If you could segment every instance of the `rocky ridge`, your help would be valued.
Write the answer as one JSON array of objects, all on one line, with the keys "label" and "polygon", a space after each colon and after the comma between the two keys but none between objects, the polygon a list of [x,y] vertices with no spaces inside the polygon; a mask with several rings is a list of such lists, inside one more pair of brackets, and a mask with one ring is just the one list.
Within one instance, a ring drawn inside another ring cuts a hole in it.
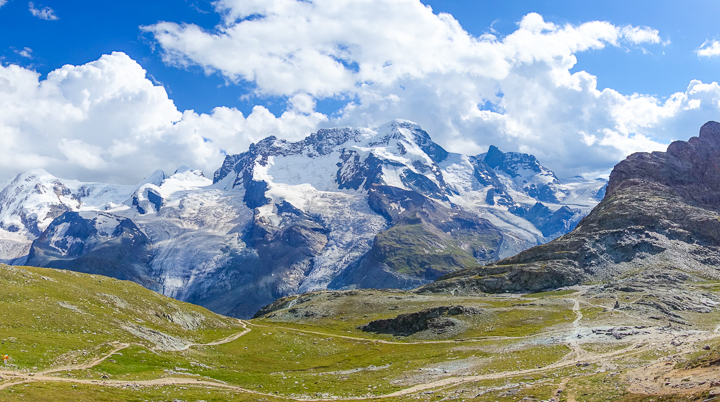
[{"label": "rocky ridge", "polygon": [[700,130],[699,136],[686,141],[673,142],[666,152],[636,153],[619,163],[612,172],[604,199],[578,225],[573,231],[559,238],[484,267],[457,271],[421,288],[421,292],[507,292],[536,291],[592,281],[606,282],[601,291],[610,293],[634,289],[638,292],[652,290],[645,300],[634,305],[648,307],[672,317],[674,311],[689,309],[700,312],[708,312],[719,302],[716,298],[688,290],[684,283],[720,279],[720,160],[720,122],[707,122]]}]

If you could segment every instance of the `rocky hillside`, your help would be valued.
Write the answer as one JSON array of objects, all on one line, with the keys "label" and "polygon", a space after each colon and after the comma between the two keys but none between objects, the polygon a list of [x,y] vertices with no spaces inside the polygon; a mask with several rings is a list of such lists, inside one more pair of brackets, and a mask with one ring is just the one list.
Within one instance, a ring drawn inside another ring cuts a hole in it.
[{"label": "rocky hillside", "polygon": [[[654,280],[671,284],[698,277],[715,280],[720,279],[720,123],[708,122],[701,128],[699,136],[686,141],[673,142],[666,152],[638,153],[631,155],[615,167],[610,177],[605,198],[572,232],[553,241],[530,249],[484,268],[475,268],[452,273],[425,288],[428,292],[455,289],[491,292],[538,290],[592,281],[608,281],[612,284],[625,277],[630,282],[638,282],[640,287],[646,286]],[[667,282],[668,274],[675,279]]]},{"label": "rocky hillside", "polygon": [[133,187],[57,179],[43,170],[27,172],[6,183],[0,191],[0,262],[59,268],[129,279],[174,298],[203,305],[217,312],[240,317],[251,316],[260,307],[282,296],[321,289],[378,287],[387,288],[413,288],[459,269],[478,267],[548,241],[570,230],[597,202],[605,181],[575,178],[562,182],[531,155],[502,152],[494,146],[486,153],[473,156],[448,153],[417,125],[404,121],[394,121],[374,129],[339,128],[320,131],[299,142],[289,142],[270,137],[251,146],[246,153],[228,156],[211,181],[201,172],[183,166],[172,174],[157,171]]}]

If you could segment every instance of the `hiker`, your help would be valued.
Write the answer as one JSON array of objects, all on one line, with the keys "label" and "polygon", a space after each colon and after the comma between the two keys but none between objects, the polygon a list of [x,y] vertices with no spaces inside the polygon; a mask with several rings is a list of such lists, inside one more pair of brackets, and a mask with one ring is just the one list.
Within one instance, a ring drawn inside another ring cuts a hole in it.
[{"label": "hiker", "polygon": [[9,355],[6,354],[4,355],[3,356],[4,365],[7,366],[7,364],[10,358]]}]

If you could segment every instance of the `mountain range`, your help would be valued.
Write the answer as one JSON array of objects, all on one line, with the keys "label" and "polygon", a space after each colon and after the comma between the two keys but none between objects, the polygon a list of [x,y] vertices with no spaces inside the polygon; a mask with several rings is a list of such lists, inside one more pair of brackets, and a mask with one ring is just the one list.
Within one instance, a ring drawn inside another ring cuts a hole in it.
[{"label": "mountain range", "polygon": [[574,178],[561,181],[532,155],[501,151],[492,145],[486,153],[470,156],[447,152],[414,122],[396,120],[374,129],[340,128],[321,130],[296,143],[268,137],[239,155],[229,155],[210,179],[197,170],[182,166],[170,175],[158,170],[136,185],[119,185],[59,179],[42,170],[28,171],[0,185],[0,262],[65,269],[131,280],[170,297],[206,306],[215,312],[238,317],[251,317],[259,308],[282,296],[322,289],[375,288],[414,288],[457,271],[466,272],[511,256],[569,232],[605,195],[606,180]]},{"label": "mountain range", "polygon": [[569,234],[483,267],[455,271],[422,288],[423,292],[483,293],[526,292],[590,283],[603,283],[603,292],[612,294],[623,292],[632,294],[636,300],[627,310],[649,310],[657,316],[664,315],[684,324],[678,315],[680,311],[707,313],[714,311],[720,300],[716,295],[691,288],[691,283],[718,282],[720,275],[720,123],[711,121],[702,126],[699,136],[669,144],[667,152],[635,153],[616,165],[611,174],[604,199]]}]

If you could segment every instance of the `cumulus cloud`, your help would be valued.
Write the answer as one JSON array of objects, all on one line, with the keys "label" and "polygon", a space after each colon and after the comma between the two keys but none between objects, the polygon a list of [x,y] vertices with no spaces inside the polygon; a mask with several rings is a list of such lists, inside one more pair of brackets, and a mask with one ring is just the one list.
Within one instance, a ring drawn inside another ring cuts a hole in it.
[{"label": "cumulus cloud", "polygon": [[[247,116],[234,108],[218,107],[208,114],[177,110],[164,88],[150,81],[142,67],[123,53],[114,53],[82,66],[64,66],[42,79],[36,72],[14,65],[0,66],[0,137],[5,141],[0,151],[0,177],[38,166],[62,177],[132,183],[158,168],[171,171],[183,163],[212,173],[219,166],[225,154],[244,152],[249,144],[270,135],[295,141],[322,127],[341,125],[376,126],[398,117],[419,122],[438,143],[452,151],[473,154],[484,152],[492,143],[507,151],[530,152],[561,175],[606,171],[630,152],[663,149],[670,141],[695,135],[700,125],[720,112],[720,85],[693,81],[685,89],[666,97],[622,93],[610,88],[598,88],[596,76],[584,71],[571,72],[584,52],[614,46],[629,48],[664,45],[659,33],[650,27],[617,26],[604,21],[558,25],[533,12],[520,19],[513,34],[472,36],[449,14],[437,14],[416,0],[313,0],[220,0],[214,3],[224,22],[211,32],[191,24],[165,22],[142,28],[156,37],[166,62],[179,66],[200,65],[209,73],[219,73],[231,81],[253,83],[254,97],[277,96],[286,98],[287,110],[278,117],[259,105]],[[331,97],[339,109],[328,116],[316,111],[318,101]]]},{"label": "cumulus cloud", "polygon": [[[570,73],[582,52],[616,46],[646,50],[639,46],[666,45],[655,28],[640,26],[618,26],[602,21],[560,25],[547,21],[537,13],[526,14],[518,23],[518,30],[504,37],[488,34],[473,37],[450,14],[436,14],[417,0],[310,0],[217,0],[215,10],[223,16],[223,23],[209,31],[195,25],[164,22],[142,28],[154,36],[167,63],[178,66],[199,65],[209,73],[218,73],[230,80],[254,83],[256,95],[286,96],[289,110],[312,111],[316,100],[331,97],[348,101],[325,125],[377,125],[394,118],[406,118],[422,124],[441,145],[458,152],[483,152],[491,143],[505,149],[533,153],[561,175],[606,170],[630,152],[663,149],[672,139],[689,137],[705,118],[712,118],[718,112],[717,92],[712,90],[701,97],[689,88],[666,99],[640,94],[622,94],[612,89],[598,89],[596,77],[584,71]],[[677,131],[664,129],[683,116],[694,116],[693,124]]]},{"label": "cumulus cloud", "polygon": [[432,74],[462,74],[496,80],[503,78],[516,62],[549,61],[560,53],[570,53],[602,48],[625,40],[634,44],[659,41],[658,32],[647,28],[617,27],[605,22],[593,22],[577,26],[558,26],[533,13],[526,15],[519,24],[520,30],[503,41],[492,35],[477,37],[470,36],[450,14],[433,14],[432,9],[415,0],[371,0],[362,2],[351,0],[316,0],[312,2],[291,0],[245,1],[220,0],[216,4],[217,10],[225,15],[225,24],[218,27],[216,32],[208,32],[195,25],[164,22],[142,28],[153,34],[163,49],[166,62],[181,66],[197,64],[209,71],[217,71],[234,81],[244,80],[256,83],[258,93],[291,96],[300,92],[322,97],[358,92],[368,85],[392,85],[401,79],[424,78]]},{"label": "cumulus cloud", "polygon": [[29,10],[33,16],[45,20],[54,21],[59,19],[52,8],[39,6],[39,8],[35,6],[34,2],[28,2]]},{"label": "cumulus cloud", "polygon": [[306,114],[289,111],[278,117],[258,105],[248,117],[236,109],[221,107],[208,114],[197,114],[193,110],[179,112],[163,87],[154,85],[139,64],[123,53],[113,53],[88,64],[77,66],[67,65],[50,73],[43,81],[36,72],[14,65],[0,66],[0,138],[4,139],[0,152],[0,176],[4,179],[27,169],[43,168],[60,177],[129,183],[134,183],[158,168],[171,171],[184,163],[211,173],[220,166],[225,152],[238,153],[246,150],[250,143],[271,135],[295,139],[303,138],[326,117],[317,113]]},{"label": "cumulus cloud", "polygon": [[696,52],[698,56],[705,57],[711,57],[720,56],[720,43],[716,39],[711,41],[705,41],[701,46]]}]

